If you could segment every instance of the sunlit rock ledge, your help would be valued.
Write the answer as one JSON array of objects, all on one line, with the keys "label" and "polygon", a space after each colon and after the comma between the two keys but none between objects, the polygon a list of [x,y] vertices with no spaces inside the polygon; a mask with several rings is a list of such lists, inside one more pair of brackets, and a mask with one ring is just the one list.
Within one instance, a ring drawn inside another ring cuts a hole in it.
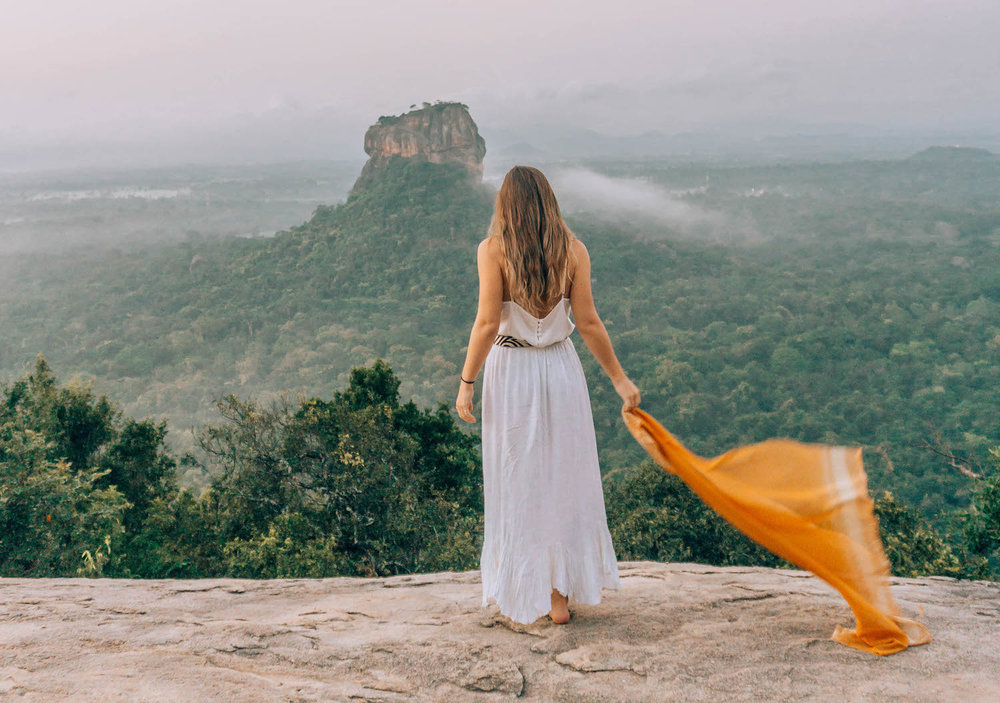
[{"label": "sunlit rock ledge", "polygon": [[479,571],[390,577],[269,580],[208,579],[204,580],[0,579],[4,611],[0,628],[0,701],[156,701],[501,701],[708,701],[995,702],[1000,701],[1000,583],[934,577],[893,579],[893,592],[905,615],[918,618],[931,630],[933,642],[886,657],[876,657],[828,640],[835,624],[853,626],[853,617],[841,597],[824,582],[802,571],[621,561],[621,591],[606,591],[599,606],[571,604],[571,623],[559,626],[544,618],[522,627],[499,615],[496,605],[482,607]]}]

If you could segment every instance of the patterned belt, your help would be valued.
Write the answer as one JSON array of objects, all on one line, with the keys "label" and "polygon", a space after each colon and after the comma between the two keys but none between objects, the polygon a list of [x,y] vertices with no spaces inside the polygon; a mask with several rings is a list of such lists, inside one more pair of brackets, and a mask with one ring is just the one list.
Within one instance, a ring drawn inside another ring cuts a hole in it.
[{"label": "patterned belt", "polygon": [[524,340],[508,335],[498,334],[494,342],[495,345],[505,347],[530,347],[534,346]]}]

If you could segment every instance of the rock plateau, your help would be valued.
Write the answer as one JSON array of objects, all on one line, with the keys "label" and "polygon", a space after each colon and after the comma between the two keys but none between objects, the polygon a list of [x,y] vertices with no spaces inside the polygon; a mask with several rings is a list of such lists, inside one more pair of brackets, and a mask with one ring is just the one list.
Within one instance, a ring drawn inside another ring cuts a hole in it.
[{"label": "rock plateau", "polygon": [[485,142],[464,104],[455,102],[439,102],[434,104],[424,103],[424,107],[396,116],[383,116],[367,130],[364,139],[364,151],[370,156],[352,190],[363,189],[393,157],[457,164],[466,169],[474,180],[481,181],[483,172],[483,161],[486,151]]},{"label": "rock plateau", "polygon": [[235,701],[243,703],[329,701],[419,701],[660,702],[931,703],[997,703],[1000,692],[1000,583],[943,578],[892,578],[893,592],[905,615],[919,618],[931,630],[933,642],[881,658],[830,641],[834,624],[853,625],[853,617],[840,595],[817,578],[803,571],[621,561],[621,591],[605,590],[600,605],[570,604],[572,619],[565,626],[543,619],[521,626],[500,615],[496,606],[482,607],[479,571],[390,577],[269,580],[208,579],[204,580],[0,579],[4,613],[0,622],[0,701],[133,703]]}]

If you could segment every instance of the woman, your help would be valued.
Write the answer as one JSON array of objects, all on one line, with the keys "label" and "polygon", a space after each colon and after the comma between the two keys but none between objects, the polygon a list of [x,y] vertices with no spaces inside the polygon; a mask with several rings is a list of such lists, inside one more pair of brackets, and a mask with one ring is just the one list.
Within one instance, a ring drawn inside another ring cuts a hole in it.
[{"label": "woman", "polygon": [[639,404],[640,392],[622,370],[591,296],[589,252],[564,223],[553,191],[544,175],[533,167],[515,166],[507,173],[498,192],[488,236],[478,247],[479,300],[456,404],[461,419],[472,422],[474,381],[483,368],[482,426],[485,520],[481,565],[484,607],[493,599],[506,617],[527,624],[546,614],[557,624],[569,621],[568,599],[587,604],[599,604],[602,588],[620,589],[616,557],[608,530],[589,393],[580,361],[570,335],[575,327],[610,378],[627,409]]}]

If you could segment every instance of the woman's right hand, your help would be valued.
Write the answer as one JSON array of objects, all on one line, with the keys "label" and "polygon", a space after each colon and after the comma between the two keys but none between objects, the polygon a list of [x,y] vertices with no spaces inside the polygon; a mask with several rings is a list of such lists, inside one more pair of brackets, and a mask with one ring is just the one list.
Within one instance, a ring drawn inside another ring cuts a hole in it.
[{"label": "woman's right hand", "polygon": [[623,410],[629,410],[637,406],[640,401],[640,392],[637,386],[626,376],[623,376],[614,382],[614,387],[623,400]]}]

